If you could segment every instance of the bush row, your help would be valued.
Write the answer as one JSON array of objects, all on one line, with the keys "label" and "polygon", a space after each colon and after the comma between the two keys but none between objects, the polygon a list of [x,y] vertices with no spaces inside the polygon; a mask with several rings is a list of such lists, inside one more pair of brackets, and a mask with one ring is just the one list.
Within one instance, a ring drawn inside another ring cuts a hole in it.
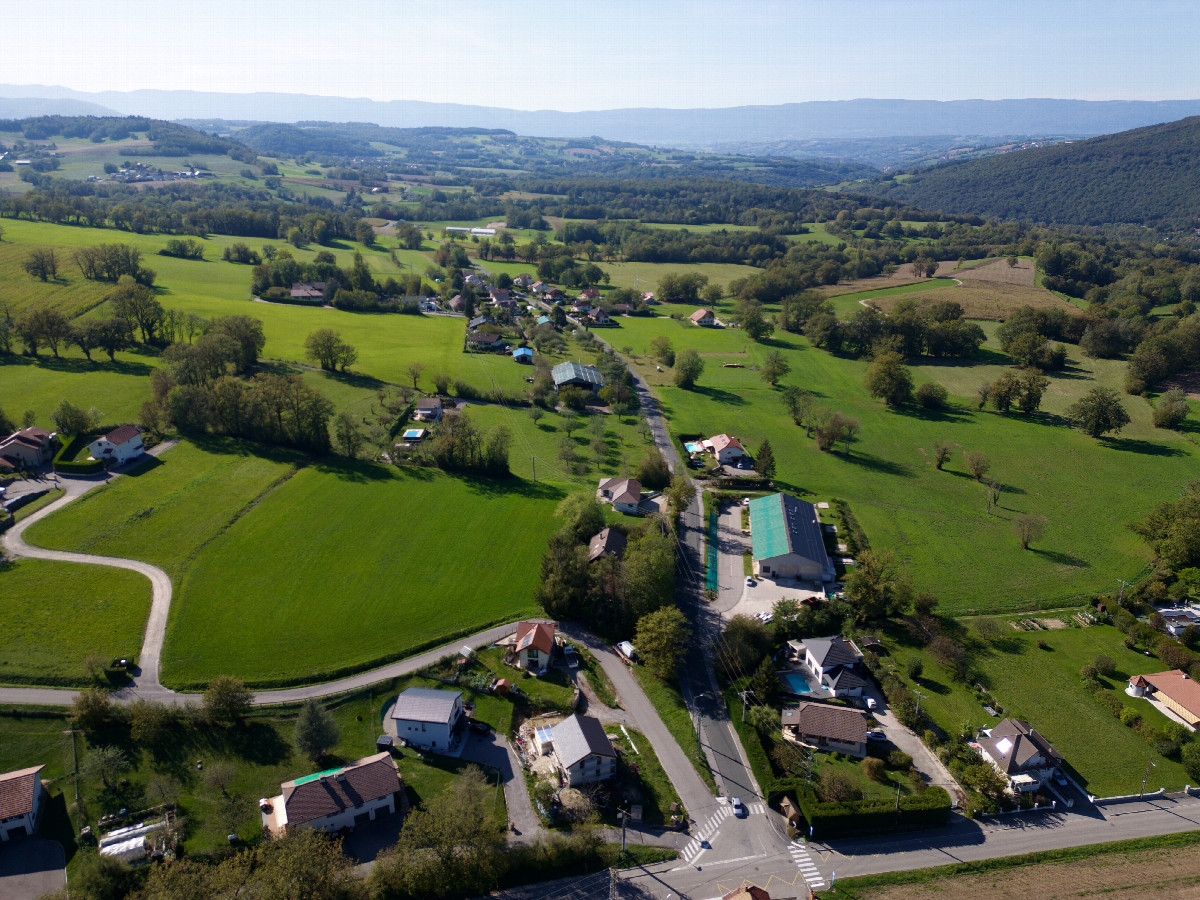
[{"label": "bush row", "polygon": [[62,474],[95,474],[104,470],[104,460],[93,460],[81,462],[66,462],[77,454],[82,444],[86,439],[85,435],[77,434],[64,441],[60,449],[53,459],[52,467],[55,472]]},{"label": "bush row", "polygon": [[945,823],[951,808],[950,794],[941,787],[933,786],[921,793],[902,796],[899,800],[874,798],[854,801],[822,802],[803,778],[776,780],[771,793],[773,801],[784,794],[794,795],[798,806],[813,830],[813,837],[824,840],[832,837],[876,831],[941,827]]}]

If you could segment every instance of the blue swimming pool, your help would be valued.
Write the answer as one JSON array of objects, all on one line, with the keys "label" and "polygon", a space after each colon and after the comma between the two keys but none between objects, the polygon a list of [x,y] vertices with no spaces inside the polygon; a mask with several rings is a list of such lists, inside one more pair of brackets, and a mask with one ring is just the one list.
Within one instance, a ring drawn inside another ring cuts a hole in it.
[{"label": "blue swimming pool", "polygon": [[780,673],[780,678],[789,692],[793,694],[805,694],[812,693],[812,687],[808,682],[804,674],[797,672]]}]

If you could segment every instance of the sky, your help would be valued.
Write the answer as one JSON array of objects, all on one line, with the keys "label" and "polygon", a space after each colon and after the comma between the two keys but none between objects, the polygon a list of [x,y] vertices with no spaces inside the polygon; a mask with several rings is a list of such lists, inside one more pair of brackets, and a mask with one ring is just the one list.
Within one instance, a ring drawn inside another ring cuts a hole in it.
[{"label": "sky", "polygon": [[634,107],[718,107],[871,97],[933,100],[1031,98],[1166,100],[1200,98],[1200,72],[1194,43],[1200,32],[1200,4],[1192,0],[1002,0],[817,0],[591,0],[353,0],[343,4],[306,0],[213,0],[187,5],[156,0],[0,0],[0,84],[58,85],[82,91],[161,89],[246,93],[264,91],[571,111]]}]

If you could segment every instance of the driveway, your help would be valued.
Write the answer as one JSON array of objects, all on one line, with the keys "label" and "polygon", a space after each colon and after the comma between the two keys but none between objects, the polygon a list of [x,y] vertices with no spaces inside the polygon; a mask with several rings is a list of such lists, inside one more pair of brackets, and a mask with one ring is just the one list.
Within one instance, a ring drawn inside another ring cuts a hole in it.
[{"label": "driveway", "polygon": [[65,856],[62,846],[57,842],[37,837],[27,837],[14,839],[0,844],[0,896],[6,900],[31,900],[63,889],[66,885]]},{"label": "driveway", "polygon": [[940,786],[949,792],[953,800],[961,804],[965,798],[965,794],[948,770],[918,736],[901,724],[889,707],[885,698],[876,685],[870,683],[864,694],[876,700],[876,708],[870,713],[887,736],[889,742],[902,751],[912,757],[914,766],[921,774],[926,784]]},{"label": "driveway", "polygon": [[533,842],[542,831],[539,818],[530,799],[523,770],[516,754],[507,740],[494,732],[484,737],[469,731],[468,742],[461,755],[462,760],[475,762],[499,771],[503,786],[509,820],[515,824],[515,831],[510,836],[510,840],[517,843]]}]

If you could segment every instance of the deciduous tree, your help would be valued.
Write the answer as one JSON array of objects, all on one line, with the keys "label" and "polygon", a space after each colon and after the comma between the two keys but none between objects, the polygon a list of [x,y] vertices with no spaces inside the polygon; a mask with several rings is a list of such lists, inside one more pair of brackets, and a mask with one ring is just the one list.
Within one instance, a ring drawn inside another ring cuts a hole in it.
[{"label": "deciduous tree", "polygon": [[913,389],[913,380],[910,372],[903,364],[903,358],[897,353],[891,351],[878,354],[868,368],[866,376],[866,388],[872,395],[881,399],[889,406],[901,405],[911,400]]},{"label": "deciduous tree", "polygon": [[1067,408],[1067,418],[1078,428],[1093,438],[1099,438],[1111,432],[1116,433],[1131,421],[1116,391],[1105,386],[1096,386],[1080,399]]},{"label": "deciduous tree", "polygon": [[254,694],[249,691],[241,680],[230,676],[217,676],[210,683],[203,695],[202,705],[206,718],[211,722],[235,722],[251,709]]},{"label": "deciduous tree", "polygon": [[1028,549],[1029,545],[1043,535],[1047,519],[1043,516],[1032,514],[1021,514],[1014,517],[1013,522],[1013,530],[1019,540],[1022,551]]},{"label": "deciduous tree", "polygon": [[304,701],[296,722],[293,738],[296,748],[315,763],[327,752],[336,746],[340,735],[340,728],[333,716],[314,698]]},{"label": "deciduous tree", "polygon": [[676,386],[688,390],[692,389],[703,372],[704,368],[704,361],[694,349],[686,348],[676,355],[674,370],[674,381]]},{"label": "deciduous tree", "polygon": [[780,379],[790,373],[791,367],[780,351],[775,350],[767,355],[760,370],[760,378],[773,386],[777,386]]},{"label": "deciduous tree", "polygon": [[680,659],[686,651],[690,635],[690,629],[682,612],[676,606],[667,606],[639,618],[634,642],[641,660],[650,672],[662,680],[674,681]]}]

